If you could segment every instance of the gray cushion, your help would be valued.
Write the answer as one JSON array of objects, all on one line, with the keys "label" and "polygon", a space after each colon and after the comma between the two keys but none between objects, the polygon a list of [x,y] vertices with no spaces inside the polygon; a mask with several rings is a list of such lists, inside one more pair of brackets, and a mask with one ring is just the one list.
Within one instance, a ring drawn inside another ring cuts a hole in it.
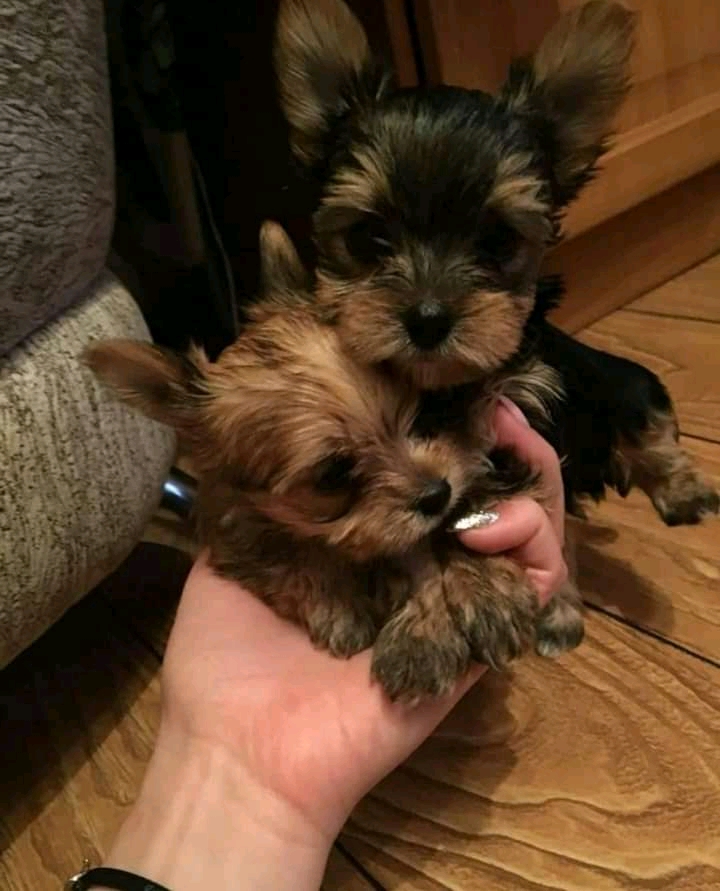
[{"label": "gray cushion", "polygon": [[128,292],[107,272],[97,280],[82,301],[0,360],[0,668],[8,662],[120,563],[139,539],[159,500],[161,488],[174,456],[175,438],[169,430],[138,415],[112,399],[77,358],[88,342],[109,337],[150,338],[141,314]]},{"label": "gray cushion", "polygon": [[81,297],[104,266],[112,230],[114,207],[112,130],[102,2],[95,0],[0,0],[0,245],[0,356]]}]

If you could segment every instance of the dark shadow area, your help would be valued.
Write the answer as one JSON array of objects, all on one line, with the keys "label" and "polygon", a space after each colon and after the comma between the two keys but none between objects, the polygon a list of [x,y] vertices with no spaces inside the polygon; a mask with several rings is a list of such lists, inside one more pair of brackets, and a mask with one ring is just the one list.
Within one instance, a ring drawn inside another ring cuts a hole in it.
[{"label": "dark shadow area", "polygon": [[[261,221],[274,218],[287,228],[308,264],[315,261],[309,221],[318,199],[317,186],[293,159],[289,148],[288,131],[278,100],[272,54],[278,0],[209,3],[198,16],[197,4],[182,0],[164,6],[151,0],[107,0],[117,175],[117,214],[112,267],[140,302],[156,342],[183,350],[191,339],[205,346],[212,358],[234,338],[233,324],[242,326],[244,306],[255,297],[259,281],[258,240]],[[383,4],[377,0],[351,0],[350,5],[363,22],[376,53],[390,60],[390,38]],[[232,289],[227,285],[227,265],[232,273]]]},{"label": "dark shadow area", "polygon": [[618,534],[617,530],[587,524],[576,536],[576,558],[579,588],[585,598],[601,608],[617,614],[635,624],[651,628],[653,632],[671,636],[675,623],[672,599],[662,588],[662,578],[655,585],[637,573],[630,562],[612,557],[598,548],[616,539]]},{"label": "dark shadow area", "polygon": [[[133,631],[130,613],[131,596],[143,597],[148,612],[159,612],[179,595],[190,565],[172,550],[142,546],[110,577],[53,625],[48,632],[0,673],[0,712],[3,724],[3,755],[0,766],[0,851],[4,851],[66,788],[78,771],[89,762],[115,728],[129,714],[158,672],[159,660]],[[128,744],[137,757],[144,761],[149,758],[152,741],[134,733]],[[112,776],[102,776],[99,770],[94,779],[99,795],[111,797],[117,795]],[[128,609],[125,614],[115,609],[112,591],[119,588],[126,592]],[[72,826],[74,810],[68,798],[66,824]],[[66,863],[68,876],[78,863]],[[92,808],[92,801],[84,801],[82,807]],[[91,844],[93,839],[84,839],[82,844]]]},{"label": "dark shadow area", "polygon": [[134,550],[121,569],[106,580],[102,587],[105,603],[121,623],[132,629],[137,636],[154,654],[157,658],[161,659],[174,619],[181,592],[192,565],[192,558],[186,553],[164,545],[143,543]]}]

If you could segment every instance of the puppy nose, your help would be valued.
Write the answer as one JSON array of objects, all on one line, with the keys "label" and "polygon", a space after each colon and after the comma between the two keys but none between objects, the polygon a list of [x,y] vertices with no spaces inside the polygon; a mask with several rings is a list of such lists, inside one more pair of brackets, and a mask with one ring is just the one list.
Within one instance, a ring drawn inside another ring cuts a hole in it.
[{"label": "puppy nose", "polygon": [[415,509],[420,513],[427,517],[435,516],[441,513],[447,506],[450,500],[452,490],[450,484],[444,479],[437,479],[428,484],[422,494],[415,503]]},{"label": "puppy nose", "polygon": [[428,350],[438,346],[445,340],[451,330],[452,324],[451,314],[446,306],[436,300],[424,300],[410,308],[405,316],[404,322],[406,330],[413,344],[418,348]]}]

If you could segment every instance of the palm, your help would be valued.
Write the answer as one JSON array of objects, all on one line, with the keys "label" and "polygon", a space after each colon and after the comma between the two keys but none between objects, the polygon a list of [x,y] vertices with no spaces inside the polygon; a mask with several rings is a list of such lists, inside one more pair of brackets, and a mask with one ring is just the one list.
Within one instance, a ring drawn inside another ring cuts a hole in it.
[{"label": "palm", "polygon": [[335,831],[358,799],[386,773],[409,754],[446,713],[452,703],[448,701],[410,711],[389,704],[370,681],[368,653],[343,662],[314,649],[301,631],[289,625],[235,584],[217,578],[200,563],[189,578],[168,649],[164,678],[168,717],[177,716],[193,733],[234,750],[254,780]]}]

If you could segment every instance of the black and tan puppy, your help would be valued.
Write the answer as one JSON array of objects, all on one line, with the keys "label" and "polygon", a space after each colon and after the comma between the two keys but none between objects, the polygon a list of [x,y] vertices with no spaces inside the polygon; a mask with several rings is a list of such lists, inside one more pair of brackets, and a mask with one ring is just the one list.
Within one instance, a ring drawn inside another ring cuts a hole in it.
[{"label": "black and tan puppy", "polygon": [[[515,368],[534,356],[558,371],[566,394],[549,425],[532,410],[535,397],[531,380],[522,405],[535,425],[563,455],[567,508],[580,514],[582,498],[600,499],[609,485],[624,495],[635,485],[647,493],[666,524],[694,523],[719,509],[718,494],[698,472],[678,442],[678,426],[668,393],[657,377],[639,365],[581,345],[546,322],[546,314],[562,293],[559,282],[538,278],[546,248],[557,240],[562,213],[594,174],[611,135],[613,120],[627,91],[635,27],[635,14],[610,0],[594,0],[563,15],[532,58],[515,62],[498,96],[452,87],[394,89],[391,76],[371,54],[363,28],[341,0],[283,0],[278,21],[275,56],[280,92],[295,153],[319,183],[322,195],[313,221],[318,251],[317,300],[345,345],[363,365],[389,365],[421,389],[443,390]],[[453,403],[441,395],[430,413],[442,423],[437,405]]]},{"label": "black and tan puppy", "polygon": [[[287,236],[277,225],[263,227],[262,247],[265,294],[245,332],[213,364],[197,349],[183,356],[146,344],[116,340],[92,345],[85,357],[91,368],[129,404],[175,429],[198,477],[197,521],[201,545],[208,547],[210,563],[222,574],[240,581],[283,616],[305,627],[316,644],[342,657],[374,645],[373,673],[392,697],[414,698],[446,692],[474,659],[499,668],[532,644],[550,654],[568,645],[546,613],[538,614],[536,596],[522,569],[509,559],[471,554],[459,545],[451,529],[458,518],[508,494],[538,490],[531,472],[507,454],[500,470],[486,458],[493,445],[488,407],[501,391],[514,396],[512,383],[501,379],[465,404],[461,423],[431,440],[415,434],[419,393],[370,366],[358,363],[344,349],[335,329],[319,321],[306,288],[307,276]],[[524,386],[521,373],[513,384]]]}]

